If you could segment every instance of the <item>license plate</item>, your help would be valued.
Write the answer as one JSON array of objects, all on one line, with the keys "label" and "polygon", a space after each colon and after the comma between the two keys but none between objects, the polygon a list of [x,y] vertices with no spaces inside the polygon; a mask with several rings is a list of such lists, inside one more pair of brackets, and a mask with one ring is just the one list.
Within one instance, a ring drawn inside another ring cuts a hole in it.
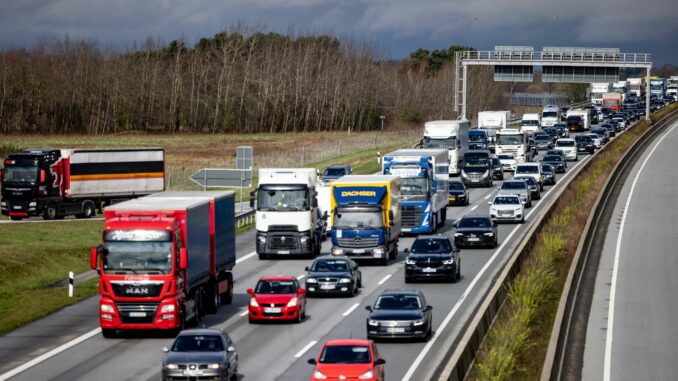
[{"label": "license plate", "polygon": [[18,210],[22,209],[22,207],[20,206],[13,206],[13,209]]},{"label": "license plate", "polygon": [[199,376],[203,374],[203,371],[201,370],[193,370],[187,369],[183,372],[185,376]]},{"label": "license plate", "polygon": [[434,268],[424,268],[422,271],[425,273],[435,273],[437,270]]},{"label": "license plate", "polygon": [[277,307],[265,307],[264,310],[265,313],[279,313],[281,312],[281,308]]},{"label": "license plate", "polygon": [[320,285],[320,289],[323,290],[334,290],[335,288],[335,286],[333,285]]},{"label": "license plate", "polygon": [[290,251],[286,251],[286,250],[284,251],[279,251],[276,253],[281,254],[290,254]]},{"label": "license plate", "polygon": [[469,237],[468,239],[467,237],[467,241],[475,242],[480,241],[480,238]]},{"label": "license plate", "polygon": [[356,254],[361,254],[365,253],[365,250],[361,249],[360,249],[353,250],[353,253]]},{"label": "license plate", "polygon": [[389,333],[403,333],[405,332],[405,328],[388,328],[385,330]]},{"label": "license plate", "polygon": [[131,317],[146,317],[146,313],[144,312],[130,312],[129,315]]},{"label": "license plate", "polygon": [[456,197],[449,197],[449,201],[455,201],[456,199]]}]

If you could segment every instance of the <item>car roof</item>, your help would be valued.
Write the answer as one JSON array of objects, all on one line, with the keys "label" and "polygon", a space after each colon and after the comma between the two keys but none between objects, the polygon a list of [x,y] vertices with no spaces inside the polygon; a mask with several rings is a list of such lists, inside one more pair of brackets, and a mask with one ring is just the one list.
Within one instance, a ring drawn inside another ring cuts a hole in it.
[{"label": "car roof", "polygon": [[190,329],[186,329],[181,331],[178,336],[189,335],[221,335],[225,333],[220,329],[206,328],[192,328]]},{"label": "car roof", "polygon": [[[502,187],[505,184],[509,183],[514,182],[524,183],[525,182],[519,179],[515,179],[515,176],[514,179],[507,180],[502,183]],[[530,177],[528,176],[524,176],[520,179],[527,177]]]},{"label": "car roof", "polygon": [[334,168],[350,168],[351,166],[347,164],[334,164],[329,166],[325,169]]},{"label": "car roof", "polygon": [[381,295],[402,294],[416,295],[420,295],[422,293],[420,290],[414,289],[386,289]]},{"label": "car roof", "polygon": [[490,219],[490,216],[488,215],[484,215],[474,214],[472,215],[466,215],[462,217],[461,218],[461,219],[465,219],[478,218]]},{"label": "car roof", "polygon": [[415,239],[415,240],[434,239],[445,239],[449,240],[449,238],[447,235],[439,234],[431,234],[427,235],[418,235]]},{"label": "car roof", "polygon": [[497,193],[499,194],[495,194],[494,198],[503,197],[508,197],[519,198],[520,196],[515,194],[505,193]]},{"label": "car roof", "polygon": [[329,340],[325,342],[323,346],[337,346],[358,345],[369,346],[372,344],[372,340],[362,339],[332,339],[334,340]]},{"label": "car roof", "polygon": [[341,255],[331,255],[327,254],[329,255],[323,255],[315,258],[314,262],[320,260],[340,260],[338,259],[350,261],[353,260],[347,256]]},{"label": "car roof", "polygon": [[535,166],[539,164],[537,163],[521,163],[517,164],[517,166]]},{"label": "car roof", "polygon": [[262,281],[267,281],[286,280],[284,281],[291,280],[296,280],[296,277],[292,276],[279,275],[275,276],[265,276],[260,278],[259,280]]}]

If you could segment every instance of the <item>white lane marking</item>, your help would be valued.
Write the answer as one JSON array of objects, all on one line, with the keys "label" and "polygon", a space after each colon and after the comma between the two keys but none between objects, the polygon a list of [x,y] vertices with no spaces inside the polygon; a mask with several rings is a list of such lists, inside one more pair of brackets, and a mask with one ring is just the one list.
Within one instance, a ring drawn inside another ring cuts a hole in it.
[{"label": "white lane marking", "polygon": [[351,314],[360,304],[361,303],[356,303],[353,305],[347,310],[341,315],[345,317]]},{"label": "white lane marking", "polygon": [[299,358],[303,356],[306,352],[314,346],[317,342],[318,341],[314,340],[310,342],[298,352],[294,355],[295,358]]},{"label": "white lane marking", "polygon": [[[435,331],[434,336],[430,339],[414,361],[401,381],[409,381],[412,377],[417,369],[433,346],[438,338],[444,331],[461,306],[463,302],[471,292],[479,280],[496,259],[505,246],[505,243],[509,242],[520,226],[521,225],[516,225],[506,238],[502,240],[501,244],[495,251],[490,259],[473,279],[462,295],[442,322],[440,326]],[[532,209],[526,216],[527,219],[538,209]],[[572,169],[585,162],[587,159],[583,159],[576,165]],[[568,176],[572,173],[572,171],[563,176],[563,178]]]},{"label": "white lane marking", "polygon": [[378,285],[383,285],[390,277],[391,279],[392,274],[387,274],[389,275],[386,275],[383,279],[378,282]]},{"label": "white lane marking", "polygon": [[306,275],[307,274],[302,274],[296,277],[298,279],[296,280],[300,280],[303,279]]},{"label": "white lane marking", "polygon": [[238,315],[241,317],[245,317],[244,316],[248,315],[249,312],[248,309],[246,309]]},{"label": "white lane marking", "polygon": [[470,210],[471,211],[473,211],[478,208],[479,205],[477,204],[473,206]]},{"label": "white lane marking", "polygon": [[250,253],[237,259],[236,260],[236,264],[240,263],[256,255],[257,254],[256,251],[254,251]]},{"label": "white lane marking", "polygon": [[1,375],[0,376],[0,381],[4,381],[30,368],[75,346],[92,337],[97,335],[101,332],[101,328],[96,328],[84,334],[45,353],[13,369]]},{"label": "white lane marking", "polygon": [[622,218],[620,224],[620,229],[616,243],[612,274],[607,324],[607,334],[605,346],[604,369],[604,381],[611,381],[611,354],[613,338],[614,322],[614,315],[617,279],[621,250],[621,244],[623,236],[626,218],[637,182],[645,166],[655,151],[666,137],[670,133],[678,126],[676,123],[670,130],[665,133],[654,146],[645,159],[635,176],[631,186],[629,194],[622,212]]},{"label": "white lane marking", "polygon": [[491,196],[492,198],[493,193],[492,192],[490,193],[486,196],[485,195],[484,200],[488,200]]}]

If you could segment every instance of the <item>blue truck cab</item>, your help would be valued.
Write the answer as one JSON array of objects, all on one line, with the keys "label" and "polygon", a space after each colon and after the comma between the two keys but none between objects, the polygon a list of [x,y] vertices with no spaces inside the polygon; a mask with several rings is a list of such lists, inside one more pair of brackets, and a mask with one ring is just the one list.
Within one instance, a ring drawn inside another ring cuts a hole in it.
[{"label": "blue truck cab", "polygon": [[487,130],[477,129],[470,129],[469,132],[469,150],[485,150],[489,149],[489,139]]}]

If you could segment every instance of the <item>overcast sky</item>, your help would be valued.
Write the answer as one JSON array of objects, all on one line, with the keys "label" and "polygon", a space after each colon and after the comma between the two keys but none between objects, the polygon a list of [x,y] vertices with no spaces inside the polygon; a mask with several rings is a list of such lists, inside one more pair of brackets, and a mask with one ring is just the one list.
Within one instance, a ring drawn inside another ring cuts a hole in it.
[{"label": "overcast sky", "polygon": [[181,37],[192,43],[239,21],[271,31],[285,32],[291,28],[300,31],[327,32],[372,40],[385,49],[391,57],[400,58],[419,47],[430,49],[445,48],[452,44],[469,45],[482,50],[492,49],[496,45],[562,46],[617,47],[624,52],[651,52],[655,66],[667,63],[678,64],[678,5],[675,0],[0,0],[0,46],[30,46],[39,37],[60,37],[83,38],[127,46],[151,37],[166,41]]}]

